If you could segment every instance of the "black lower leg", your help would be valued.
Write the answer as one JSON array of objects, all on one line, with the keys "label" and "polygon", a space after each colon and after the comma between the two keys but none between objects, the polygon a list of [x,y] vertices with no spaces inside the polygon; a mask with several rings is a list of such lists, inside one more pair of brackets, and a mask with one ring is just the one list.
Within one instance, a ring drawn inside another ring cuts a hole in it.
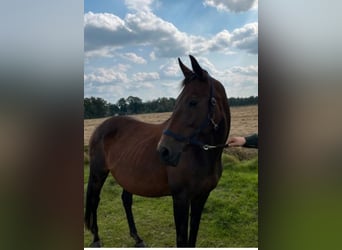
[{"label": "black lower leg", "polygon": [[133,204],[132,194],[125,190],[123,190],[121,198],[122,198],[123,205],[125,209],[127,219],[129,227],[130,233],[130,234],[135,241],[136,242],[135,246],[138,247],[145,247],[145,245],[143,241],[139,236],[136,228],[132,211],[132,202]]},{"label": "black lower leg", "polygon": [[209,195],[209,193],[207,194],[202,195],[199,197],[197,197],[191,201],[191,211],[190,230],[189,243],[189,247],[195,247],[196,243],[197,236],[200,222],[203,209],[207,199]]},{"label": "black lower leg", "polygon": [[177,195],[173,195],[173,201],[174,217],[176,228],[176,233],[177,247],[188,247],[188,228],[189,208],[189,201],[187,198]]}]

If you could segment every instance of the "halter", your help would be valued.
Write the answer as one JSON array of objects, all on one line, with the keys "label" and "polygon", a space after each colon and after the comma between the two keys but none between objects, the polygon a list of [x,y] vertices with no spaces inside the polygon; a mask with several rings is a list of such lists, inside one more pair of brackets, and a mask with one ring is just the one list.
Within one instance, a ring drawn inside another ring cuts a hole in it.
[{"label": "halter", "polygon": [[[216,100],[214,96],[214,90],[213,85],[211,81],[209,81],[210,83],[210,96],[208,104],[208,114],[199,127],[189,136],[185,136],[178,134],[175,133],[168,129],[164,130],[163,134],[171,137],[178,141],[183,142],[187,142],[187,144],[195,145],[200,147],[204,150],[214,149],[217,148],[224,147],[228,147],[228,144],[224,144],[212,145],[206,144],[200,141],[196,138],[200,133],[201,131],[211,124],[213,125],[215,131],[216,130],[218,129],[218,124],[216,124],[213,118],[214,114],[214,109],[216,105]],[[196,74],[193,74],[190,79],[196,78]]]}]

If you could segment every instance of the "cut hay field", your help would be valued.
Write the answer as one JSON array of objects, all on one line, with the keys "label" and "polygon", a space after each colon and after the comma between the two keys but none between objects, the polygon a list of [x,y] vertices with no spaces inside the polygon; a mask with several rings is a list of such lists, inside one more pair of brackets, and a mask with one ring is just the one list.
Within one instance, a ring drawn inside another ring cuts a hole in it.
[{"label": "cut hay field", "polygon": [[[211,193],[205,206],[198,235],[197,247],[258,247],[258,149],[230,148],[225,150],[222,159],[224,171],[218,185]],[[133,210],[139,235],[143,238],[148,247],[175,247],[175,228],[173,219],[172,202],[171,197],[149,198],[133,196]],[[103,187],[98,212],[99,233],[104,247],[134,247],[134,241],[130,236],[124,210],[121,201],[121,195],[122,189],[113,178],[109,175]],[[230,135],[247,135],[258,131],[258,106],[248,106],[246,107],[231,107],[232,122]],[[95,127],[105,119],[84,120],[84,143],[85,147],[84,176],[84,191],[86,191],[89,173],[89,168],[87,154],[89,138]],[[169,117],[171,113],[135,115],[136,118],[147,122],[156,123],[163,121]],[[84,247],[88,247],[92,240],[91,232],[84,229]]]},{"label": "cut hay field", "polygon": [[[254,133],[258,132],[258,108],[257,104],[252,106],[231,107],[231,125],[230,136],[245,136]],[[95,128],[103,121],[109,118],[101,118],[99,119],[88,119],[84,120],[84,146],[88,145],[90,137]],[[225,149],[226,152],[233,155],[237,157],[241,160],[246,159],[251,159],[257,156],[258,151],[254,149],[242,148],[232,148],[228,149]],[[167,112],[168,113],[157,113],[147,114],[131,115],[140,120],[151,123],[160,123],[170,117],[171,113]]]}]

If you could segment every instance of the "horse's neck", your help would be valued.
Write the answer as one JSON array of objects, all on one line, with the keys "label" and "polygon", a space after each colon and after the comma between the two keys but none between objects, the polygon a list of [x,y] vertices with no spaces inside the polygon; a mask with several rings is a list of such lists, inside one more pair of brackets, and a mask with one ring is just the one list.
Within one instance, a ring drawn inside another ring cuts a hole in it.
[{"label": "horse's neck", "polygon": [[167,126],[171,118],[170,116],[169,118],[160,124],[164,127],[166,127]]}]

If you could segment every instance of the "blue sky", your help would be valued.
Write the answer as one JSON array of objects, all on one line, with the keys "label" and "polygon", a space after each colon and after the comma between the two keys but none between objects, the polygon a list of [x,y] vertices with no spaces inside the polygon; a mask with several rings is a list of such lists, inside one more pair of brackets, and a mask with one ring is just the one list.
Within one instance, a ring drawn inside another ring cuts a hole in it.
[{"label": "blue sky", "polygon": [[188,0],[184,1],[164,0],[127,0],[123,1],[115,0],[84,0],[84,44],[85,48],[84,67],[84,93],[85,97],[93,96],[102,98],[112,103],[116,103],[121,97],[136,96],[144,101],[156,99],[160,97],[177,97],[180,90],[180,83],[183,78],[177,60],[179,56],[184,63],[190,67],[189,54],[195,56],[202,67],[223,84],[229,97],[245,97],[258,95],[258,0]]}]

